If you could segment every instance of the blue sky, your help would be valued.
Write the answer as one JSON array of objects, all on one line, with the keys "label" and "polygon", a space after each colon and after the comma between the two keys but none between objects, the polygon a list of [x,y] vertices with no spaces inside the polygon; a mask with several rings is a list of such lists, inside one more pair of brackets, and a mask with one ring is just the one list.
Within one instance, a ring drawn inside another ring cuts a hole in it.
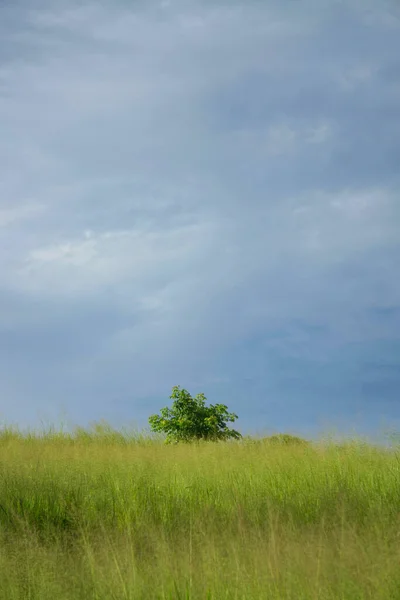
[{"label": "blue sky", "polygon": [[291,431],[310,435],[322,427],[356,428],[366,433],[386,425],[400,428],[400,10],[397,1],[180,1],[94,2],[5,0],[0,10],[0,419],[24,428],[65,418],[81,426],[104,418],[117,427],[128,424],[146,426],[148,416],[168,404],[172,386],[181,385],[194,395],[203,391],[210,402],[223,402],[240,416],[236,426],[243,432]]}]

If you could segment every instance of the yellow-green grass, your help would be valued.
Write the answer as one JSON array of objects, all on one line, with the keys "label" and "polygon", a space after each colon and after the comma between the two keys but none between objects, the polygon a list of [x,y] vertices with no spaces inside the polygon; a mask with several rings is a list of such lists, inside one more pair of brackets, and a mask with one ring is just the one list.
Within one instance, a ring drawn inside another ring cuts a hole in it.
[{"label": "yellow-green grass", "polygon": [[400,452],[355,442],[338,445],[324,442],[293,446],[248,439],[238,442],[167,446],[157,439],[125,436],[100,427],[92,432],[24,434],[5,429],[0,436],[0,598],[41,600],[184,599],[288,599],[343,600],[400,598]]}]

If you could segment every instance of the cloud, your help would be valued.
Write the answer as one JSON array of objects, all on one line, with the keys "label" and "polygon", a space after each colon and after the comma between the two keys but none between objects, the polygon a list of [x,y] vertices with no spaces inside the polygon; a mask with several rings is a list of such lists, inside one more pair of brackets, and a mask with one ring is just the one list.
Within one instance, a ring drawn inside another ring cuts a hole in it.
[{"label": "cloud", "polygon": [[[397,11],[389,2],[381,10],[353,1],[347,6],[311,2],[309,11],[294,2],[283,11],[279,3],[139,2],[132,6],[119,2],[81,3],[66,0],[56,5],[44,2],[34,10],[23,2],[1,7],[0,158],[3,169],[0,185],[0,253],[1,331],[6,332],[3,354],[14,348],[2,374],[6,394],[13,392],[21,412],[28,392],[40,404],[40,395],[66,402],[74,394],[77,409],[87,397],[86,415],[97,411],[94,399],[104,408],[114,395],[145,397],[164,393],[181,378],[229,393],[255,335],[265,337],[265,346],[255,345],[249,356],[259,369],[250,374],[260,390],[271,388],[285,403],[292,402],[296,386],[315,409],[317,392],[334,385],[335,377],[354,391],[357,368],[347,370],[339,360],[344,348],[356,344],[373,345],[379,337],[394,340],[395,310],[386,320],[373,317],[371,311],[400,306],[400,289],[395,276],[400,241],[399,186],[399,109]],[[325,370],[314,387],[303,379],[305,370],[330,361],[337,366]],[[360,353],[354,347],[348,364],[359,365]],[[26,377],[13,389],[11,378],[21,371]],[[275,380],[267,365],[282,371]],[[239,348],[228,364],[232,347]]]},{"label": "cloud", "polygon": [[28,219],[36,214],[41,212],[45,207],[42,205],[29,205],[14,207],[4,208],[0,209],[0,227],[5,227],[10,225],[16,222],[21,220]]}]

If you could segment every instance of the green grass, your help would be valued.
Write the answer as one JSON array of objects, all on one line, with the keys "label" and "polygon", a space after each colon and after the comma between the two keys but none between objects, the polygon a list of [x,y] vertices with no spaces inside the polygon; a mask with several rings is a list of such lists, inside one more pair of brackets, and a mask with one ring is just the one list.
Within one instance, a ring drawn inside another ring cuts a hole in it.
[{"label": "green grass", "polygon": [[91,431],[78,430],[72,435],[49,430],[46,434],[23,434],[5,428],[0,435],[0,599],[63,600],[188,599],[274,599],[317,600],[400,599],[400,452],[395,448],[390,451],[355,441],[338,445],[333,443],[291,444],[249,438],[239,442],[165,446],[160,440],[123,434],[100,426]]}]

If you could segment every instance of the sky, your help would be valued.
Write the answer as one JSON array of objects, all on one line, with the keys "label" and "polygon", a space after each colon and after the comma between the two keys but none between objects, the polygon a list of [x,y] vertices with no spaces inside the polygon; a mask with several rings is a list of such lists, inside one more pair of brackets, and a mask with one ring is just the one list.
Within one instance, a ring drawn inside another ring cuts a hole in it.
[{"label": "sky", "polygon": [[179,384],[193,395],[203,392],[210,403],[222,402],[240,417],[234,426],[243,433],[286,432],[308,435],[331,427],[368,433],[382,427],[400,428],[400,6],[397,1],[345,0],[184,0],[144,1],[2,0],[0,12],[0,421],[22,428],[63,421],[84,426],[104,419],[114,426],[147,427],[147,418],[169,404],[172,387]]}]

